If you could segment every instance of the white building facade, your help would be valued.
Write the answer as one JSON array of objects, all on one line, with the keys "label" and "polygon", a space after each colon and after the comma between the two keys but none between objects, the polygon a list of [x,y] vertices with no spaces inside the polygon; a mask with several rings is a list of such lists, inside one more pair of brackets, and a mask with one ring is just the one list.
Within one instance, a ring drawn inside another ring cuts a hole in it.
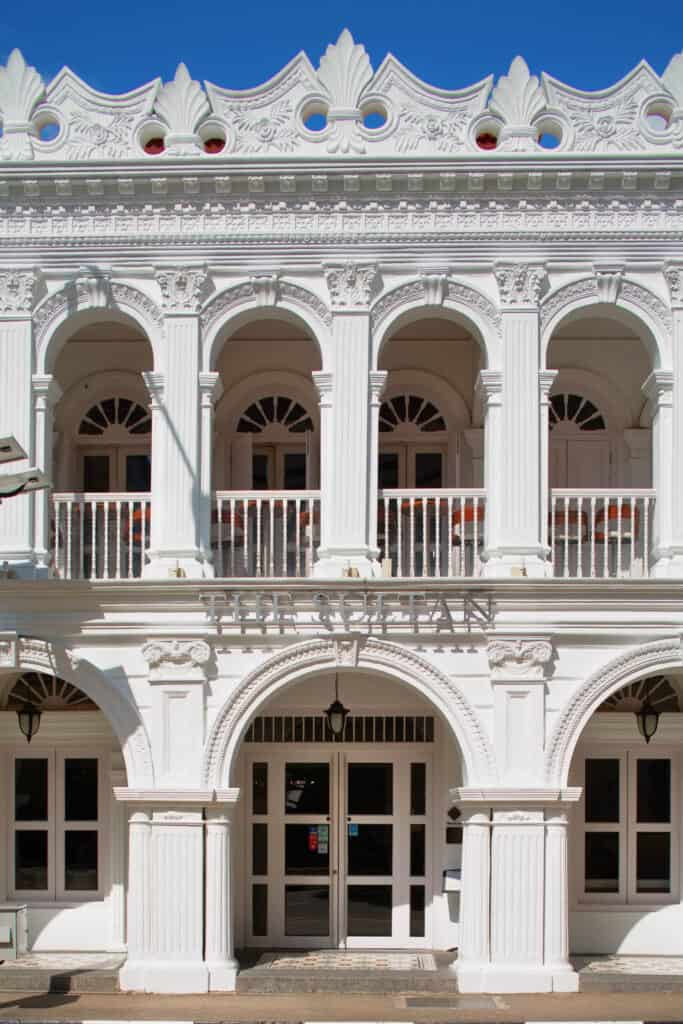
[{"label": "white building facade", "polygon": [[[461,991],[573,991],[572,953],[683,954],[681,803],[683,735],[683,55],[659,75],[644,62],[611,89],[586,94],[514,61],[508,74],[451,92],[429,87],[390,56],[376,69],[346,31],[315,67],[303,53],[258,89],[238,91],[195,81],[181,64],[172,83],[155,80],[123,96],[102,95],[66,68],[48,85],[16,50],[0,73],[0,436],[13,435],[53,482],[53,492],[7,499],[0,510],[0,902],[27,906],[31,950],[120,950],[122,988],[160,992],[232,990],[241,948],[452,949]],[[27,745],[15,712],[28,704],[42,712],[39,733]],[[646,744],[634,714],[648,701],[660,714],[656,735]],[[336,739],[324,714],[336,693],[351,713]]]}]

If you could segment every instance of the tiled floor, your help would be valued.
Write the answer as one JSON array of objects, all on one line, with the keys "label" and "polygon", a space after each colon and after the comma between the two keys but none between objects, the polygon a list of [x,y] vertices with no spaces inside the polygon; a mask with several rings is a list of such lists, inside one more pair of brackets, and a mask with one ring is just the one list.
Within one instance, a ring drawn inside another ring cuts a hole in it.
[{"label": "tiled floor", "polygon": [[635,956],[611,955],[609,956],[573,956],[572,960],[576,968],[584,975],[591,974],[656,975],[664,975],[668,976],[683,975],[683,956]]},{"label": "tiled floor", "polygon": [[285,970],[382,971],[437,971],[437,965],[433,955],[421,953],[365,952],[354,952],[330,950],[316,951],[285,953],[265,953],[259,959],[256,966]]},{"label": "tiled floor", "polygon": [[18,969],[29,970],[62,971],[95,970],[109,970],[118,968],[126,958],[122,954],[100,953],[63,953],[59,952],[51,953],[32,953],[21,955],[17,960],[6,960],[0,967],[0,971]]}]

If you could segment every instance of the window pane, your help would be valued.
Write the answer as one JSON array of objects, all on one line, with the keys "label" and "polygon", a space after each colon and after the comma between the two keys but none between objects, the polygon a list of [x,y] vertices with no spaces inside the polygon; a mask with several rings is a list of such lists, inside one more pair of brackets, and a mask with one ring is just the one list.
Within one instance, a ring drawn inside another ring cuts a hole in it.
[{"label": "window pane", "polygon": [[637,822],[642,823],[670,823],[671,767],[671,762],[667,759],[637,759]]},{"label": "window pane", "polygon": [[393,830],[392,825],[368,824],[350,825],[348,827],[348,875],[393,875]]},{"label": "window pane", "polygon": [[597,893],[617,893],[619,888],[619,834],[615,832],[604,833],[594,832],[585,834],[585,891]]},{"label": "window pane", "polygon": [[64,837],[65,877],[64,886],[67,891],[94,891],[98,889],[98,833],[94,831],[66,831]]},{"label": "window pane", "polygon": [[348,898],[347,907],[347,930],[349,936],[392,936],[392,887],[388,885],[375,886],[357,885],[349,885],[347,889]]},{"label": "window pane", "polygon": [[268,763],[254,763],[252,767],[252,814],[268,814]]},{"label": "window pane", "polygon": [[286,824],[285,829],[285,873],[289,875],[329,875],[329,825]]},{"label": "window pane", "polygon": [[411,815],[424,815],[426,812],[426,765],[423,763],[415,763],[411,765]]},{"label": "window pane", "polygon": [[423,876],[425,873],[425,826],[422,824],[411,824],[410,829],[410,872],[411,876]]},{"label": "window pane", "polygon": [[96,758],[69,758],[64,761],[64,785],[65,821],[96,821],[98,817],[98,763]]},{"label": "window pane", "polygon": [[268,825],[265,823],[254,823],[252,827],[252,873],[255,875],[266,875],[268,871]]},{"label": "window pane", "polygon": [[387,815],[392,814],[393,802],[393,763],[349,763],[348,768],[348,814],[368,814]]},{"label": "window pane", "polygon": [[619,822],[620,807],[619,802],[619,759],[586,759],[585,766],[585,822]]},{"label": "window pane", "polygon": [[93,492],[102,493],[110,491],[110,480],[109,455],[85,455],[83,459],[83,490],[87,492]]},{"label": "window pane", "polygon": [[668,832],[655,833],[641,832],[637,834],[636,868],[637,882],[637,893],[669,893],[671,888],[670,837]]},{"label": "window pane", "polygon": [[415,455],[415,484],[416,488],[440,488],[443,486],[442,481],[442,455],[438,452],[417,452]]},{"label": "window pane", "polygon": [[292,489],[297,490],[306,488],[306,457],[304,452],[299,453],[286,453],[284,456],[284,489],[288,490]]},{"label": "window pane", "polygon": [[254,884],[252,887],[252,931],[254,936],[266,936],[268,929],[267,921],[268,899],[268,886],[264,884]]},{"label": "window pane", "polygon": [[18,830],[15,834],[15,889],[20,890],[46,890],[48,886],[48,832],[43,830],[29,831]]},{"label": "window pane", "polygon": [[378,484],[380,489],[395,488],[400,487],[399,478],[399,462],[398,453],[394,452],[380,452],[378,462]]},{"label": "window pane", "polygon": [[329,886],[286,885],[285,890],[285,935],[290,936],[328,936],[330,931],[329,918]]},{"label": "window pane", "polygon": [[138,453],[126,455],[126,475],[125,488],[126,492],[149,492],[151,488],[151,456],[147,453]]},{"label": "window pane", "polygon": [[425,934],[425,886],[410,886],[410,937],[423,937]]},{"label": "window pane", "polygon": [[48,814],[48,760],[41,758],[18,758],[15,762],[15,821],[46,821]]},{"label": "window pane", "polygon": [[329,814],[329,763],[287,763],[285,767],[285,814],[316,814],[325,815]]}]

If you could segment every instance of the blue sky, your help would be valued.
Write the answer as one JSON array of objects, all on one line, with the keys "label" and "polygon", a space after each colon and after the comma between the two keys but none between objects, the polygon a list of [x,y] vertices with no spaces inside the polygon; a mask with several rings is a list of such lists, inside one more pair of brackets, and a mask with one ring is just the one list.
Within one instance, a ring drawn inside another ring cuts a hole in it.
[{"label": "blue sky", "polygon": [[184,60],[195,78],[234,88],[248,88],[268,78],[302,48],[316,65],[327,44],[346,26],[367,49],[375,68],[389,50],[421,78],[445,88],[462,88],[491,72],[502,75],[517,52],[525,57],[533,72],[545,71],[581,89],[600,89],[622,77],[642,56],[661,74],[672,54],[683,49],[683,7],[679,1],[579,0],[571,4],[492,0],[484,4],[469,0],[375,0],[355,1],[326,6],[315,0],[265,0],[183,3],[79,0],[4,3],[0,16],[0,58],[3,63],[14,45],[49,80],[65,63],[96,88],[111,92],[126,91],[158,75],[170,79],[179,60]]}]

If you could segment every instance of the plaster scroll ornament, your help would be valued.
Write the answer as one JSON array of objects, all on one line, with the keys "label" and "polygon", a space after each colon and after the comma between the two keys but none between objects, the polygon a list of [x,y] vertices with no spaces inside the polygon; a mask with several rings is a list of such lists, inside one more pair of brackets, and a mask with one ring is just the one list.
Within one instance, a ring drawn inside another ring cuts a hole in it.
[{"label": "plaster scroll ornament", "polygon": [[153,670],[165,666],[172,668],[201,668],[208,662],[211,656],[211,648],[204,640],[191,640],[187,641],[174,639],[172,640],[151,640],[146,642],[141,649],[142,655]]},{"label": "plaster scroll ornament", "polygon": [[365,143],[358,126],[363,122],[359,105],[362,92],[372,79],[373,73],[369,58],[363,46],[355,43],[350,32],[344,28],[335,44],[330,44],[320,62],[317,76],[331,103],[326,114],[330,131],[327,143],[327,152],[344,154],[353,153],[361,154],[365,152]]},{"label": "plaster scroll ornament", "polygon": [[546,665],[551,662],[553,655],[553,646],[548,640],[536,638],[521,639],[493,639],[487,646],[487,655],[493,678],[502,678],[517,677],[531,679],[543,679]]},{"label": "plaster scroll ornament", "polygon": [[368,308],[379,286],[379,275],[377,265],[373,264],[362,265],[350,261],[339,265],[329,264],[324,267],[325,275],[330,295],[332,307],[337,309],[350,308]]},{"label": "plaster scroll ornament", "polygon": [[32,120],[35,108],[44,95],[44,83],[36,69],[27,65],[19,49],[13,49],[5,66],[0,68],[0,116],[3,132],[0,142],[0,157],[4,160],[31,160],[34,154],[32,141],[37,134]]},{"label": "plaster scroll ornament", "polygon": [[165,84],[158,94],[155,105],[155,110],[168,126],[169,130],[165,141],[166,145],[165,152],[166,156],[191,156],[202,152],[202,143],[197,131],[199,124],[210,113],[210,106],[207,98],[199,83],[192,79],[185,64],[180,62],[173,81]]},{"label": "plaster scroll ornament", "polygon": [[167,313],[184,313],[197,312],[200,307],[206,286],[207,276],[206,271],[202,268],[166,268],[157,270],[155,276],[161,292],[162,306]]},{"label": "plaster scroll ornament", "polygon": [[76,293],[79,305],[83,304],[90,308],[107,307],[110,303],[110,279],[106,274],[99,272],[91,273],[88,267],[81,267],[78,272],[75,281]]},{"label": "plaster scroll ornament", "polygon": [[615,304],[618,298],[623,275],[623,267],[619,266],[606,266],[594,265],[594,274],[598,301],[610,304]]},{"label": "plaster scroll ornament", "polygon": [[30,315],[33,307],[34,293],[36,279],[34,273],[30,271],[9,271],[0,273],[0,313],[19,315]]},{"label": "plaster scroll ornament", "polygon": [[435,274],[423,273],[421,277],[424,289],[424,296],[426,305],[438,306],[442,305],[446,294],[447,278],[445,274]]},{"label": "plaster scroll ornament", "polygon": [[265,275],[253,277],[250,280],[258,307],[272,307],[277,304],[279,296],[279,283],[277,275]]},{"label": "plaster scroll ornament", "polygon": [[507,76],[502,76],[493,90],[489,106],[491,113],[502,119],[503,123],[498,146],[498,151],[521,152],[535,151],[538,131],[533,125],[535,118],[545,109],[546,101],[537,76],[531,76],[527,64],[521,56],[517,56],[512,62]]},{"label": "plaster scroll ornament", "polygon": [[536,306],[540,299],[542,290],[547,280],[547,275],[544,267],[531,264],[509,264],[499,263],[494,266],[494,271],[499,290],[500,301],[503,306]]}]

